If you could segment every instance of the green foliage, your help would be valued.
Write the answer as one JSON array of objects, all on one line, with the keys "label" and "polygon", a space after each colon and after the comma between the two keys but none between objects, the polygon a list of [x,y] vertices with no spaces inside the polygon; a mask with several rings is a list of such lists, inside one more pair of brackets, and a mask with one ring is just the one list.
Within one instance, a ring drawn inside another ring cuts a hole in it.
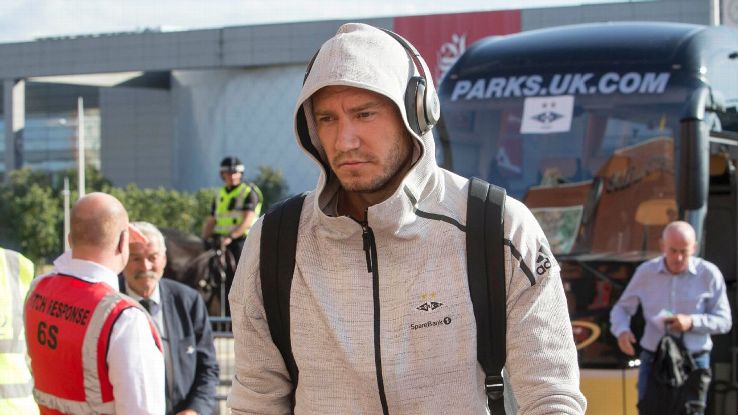
[{"label": "green foliage", "polygon": [[[9,182],[0,184],[0,245],[18,250],[37,263],[48,263],[63,250],[63,175],[53,175],[46,172],[34,171],[28,167],[10,172]],[[94,187],[108,182],[94,167],[88,167],[86,173],[90,180],[86,182]],[[70,188],[76,184],[76,169],[66,172],[70,178]],[[76,200],[74,194],[71,200]]]},{"label": "green foliage", "polygon": [[[70,202],[77,200],[77,173],[75,168],[53,175],[25,168],[11,172],[8,183],[0,183],[0,246],[18,250],[38,264],[48,263],[63,251],[63,177],[68,177],[70,184]],[[165,188],[142,189],[133,183],[124,188],[115,187],[95,168],[88,166],[86,170],[86,192],[102,191],[111,194],[120,200],[127,209],[131,221],[148,221],[157,226],[172,228],[196,235],[200,234],[203,222],[208,215],[215,189],[202,189],[195,192],[182,192]],[[271,204],[285,198],[287,187],[280,171],[260,165],[258,176],[253,180],[262,190],[265,201],[263,211]]]},{"label": "green foliage", "polygon": [[195,227],[192,233],[197,235],[201,235],[202,225],[206,217],[210,215],[211,207],[214,195],[216,190],[211,188],[205,188],[197,191],[193,194],[196,202],[197,212],[195,213],[196,217],[200,219],[200,222]]},{"label": "green foliage", "polygon": [[110,188],[108,192],[120,200],[126,208],[131,221],[147,221],[159,227],[172,228],[199,235],[203,221],[209,212],[209,205],[213,192],[206,190],[202,190],[192,193],[181,192],[174,190],[161,188],[153,189],[142,189],[134,184],[129,184],[125,189],[119,188]]},{"label": "green foliage", "polygon": [[[85,169],[85,189],[87,193],[97,191],[106,191],[112,187],[112,183],[106,178],[102,174],[97,168],[88,165]],[[63,171],[63,172],[54,176],[55,180],[53,180],[54,188],[57,192],[63,190],[63,178],[68,177],[70,184],[70,190],[76,191],[78,186],[78,181],[77,168],[75,167]]]},{"label": "green foliage", "polygon": [[264,199],[262,210],[264,213],[268,210],[270,206],[284,199],[287,195],[288,187],[280,171],[269,166],[262,165],[257,167],[259,174],[251,181],[259,187],[262,192]]},{"label": "green foliage", "polygon": [[58,218],[62,216],[61,206],[54,198],[50,187],[31,182],[27,188],[21,189],[17,180],[28,178],[24,177],[15,178],[11,175],[11,188],[21,190],[16,193],[3,189],[0,193],[2,209],[0,221],[0,228],[5,240],[5,235],[14,236],[7,245],[17,249],[35,262],[48,261],[54,252],[58,252],[61,244],[59,222]]}]

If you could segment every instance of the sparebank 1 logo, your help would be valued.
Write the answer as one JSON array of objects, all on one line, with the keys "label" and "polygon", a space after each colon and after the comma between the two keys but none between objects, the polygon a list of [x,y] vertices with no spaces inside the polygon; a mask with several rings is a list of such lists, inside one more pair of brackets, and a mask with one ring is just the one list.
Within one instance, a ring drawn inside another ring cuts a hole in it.
[{"label": "sparebank 1 logo", "polygon": [[437,72],[436,77],[438,83],[463,53],[466,49],[466,42],[467,34],[465,33],[460,35],[454,32],[451,36],[451,41],[443,43],[437,52]]}]

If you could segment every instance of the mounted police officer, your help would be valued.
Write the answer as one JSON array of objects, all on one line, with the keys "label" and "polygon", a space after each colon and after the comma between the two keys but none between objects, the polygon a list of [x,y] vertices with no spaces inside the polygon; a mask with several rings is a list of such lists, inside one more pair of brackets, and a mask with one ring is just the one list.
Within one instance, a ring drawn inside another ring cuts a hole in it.
[{"label": "mounted police officer", "polygon": [[254,183],[243,183],[242,179],[245,168],[241,160],[234,156],[227,156],[220,162],[220,175],[225,185],[219,189],[212,202],[210,213],[203,226],[202,238],[212,246],[224,248],[232,255],[234,261],[226,261],[227,266],[226,291],[229,292],[236,266],[240,257],[246,237],[251,227],[260,214],[263,201],[261,190]]}]

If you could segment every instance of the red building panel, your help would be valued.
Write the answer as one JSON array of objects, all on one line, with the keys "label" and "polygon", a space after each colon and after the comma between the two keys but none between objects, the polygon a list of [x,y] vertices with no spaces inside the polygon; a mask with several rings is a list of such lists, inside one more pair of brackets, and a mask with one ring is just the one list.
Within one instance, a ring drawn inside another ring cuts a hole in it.
[{"label": "red building panel", "polygon": [[436,84],[456,60],[471,44],[480,39],[489,36],[516,33],[521,31],[521,10],[506,10],[500,11],[464,13],[416,16],[395,17],[394,22],[394,30],[407,39],[416,47],[428,64],[433,74]]}]

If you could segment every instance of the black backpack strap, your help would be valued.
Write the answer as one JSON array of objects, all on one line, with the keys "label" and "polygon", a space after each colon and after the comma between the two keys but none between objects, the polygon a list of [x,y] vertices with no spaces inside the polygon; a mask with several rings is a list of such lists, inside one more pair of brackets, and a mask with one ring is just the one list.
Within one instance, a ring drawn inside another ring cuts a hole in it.
[{"label": "black backpack strap", "polygon": [[294,271],[296,248],[299,224],[305,192],[278,204],[265,215],[262,226],[260,244],[260,275],[264,308],[272,340],[279,350],[283,358],[292,382],[291,400],[293,408],[295,404],[295,390],[298,382],[299,372],[292,351],[290,339],[290,296],[292,279]]},{"label": "black backpack strap", "polygon": [[466,230],[467,263],[469,286],[477,327],[477,347],[478,359],[486,374],[485,386],[488,397],[488,405],[492,415],[505,414],[503,394],[504,388],[501,372],[506,360],[506,309],[503,214],[504,210],[505,190],[473,177],[469,184]]}]

